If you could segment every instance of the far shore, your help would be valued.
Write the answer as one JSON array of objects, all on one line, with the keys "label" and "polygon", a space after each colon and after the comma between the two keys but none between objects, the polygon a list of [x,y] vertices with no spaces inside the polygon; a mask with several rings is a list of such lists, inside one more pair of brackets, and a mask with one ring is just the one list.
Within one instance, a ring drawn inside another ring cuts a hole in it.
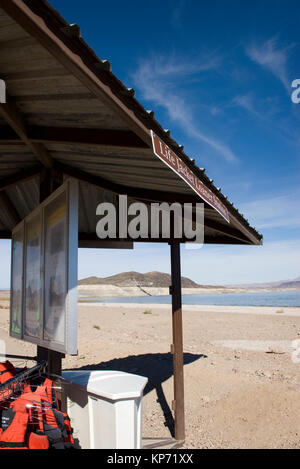
[{"label": "far shore", "polygon": [[[78,297],[81,304],[86,299],[93,298],[97,299],[120,298],[120,302],[123,298],[146,297],[150,297],[169,296],[169,288],[161,287],[163,288],[151,287],[127,286],[105,285],[87,285],[78,285]],[[226,294],[239,293],[263,293],[294,292],[300,291],[299,288],[258,288],[254,288],[208,287],[202,287],[198,288],[182,288],[182,295]],[[4,289],[0,291],[0,300],[8,300],[10,295],[10,290]]]},{"label": "far shore", "polygon": [[[101,285],[86,285],[78,285],[78,295],[80,300],[87,298],[116,298],[141,297],[152,296],[156,297],[169,295],[169,288],[162,287],[162,288],[153,287],[129,286]],[[255,288],[251,289],[241,288],[204,287],[200,288],[182,288],[182,295],[217,294],[242,293],[252,293],[277,292],[300,291],[299,289],[295,288],[282,289],[278,288]]]}]

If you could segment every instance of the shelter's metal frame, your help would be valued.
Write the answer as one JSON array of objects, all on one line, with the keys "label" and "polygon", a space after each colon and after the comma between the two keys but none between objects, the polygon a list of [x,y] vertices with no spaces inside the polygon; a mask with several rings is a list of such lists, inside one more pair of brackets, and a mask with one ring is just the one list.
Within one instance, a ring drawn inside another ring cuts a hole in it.
[{"label": "shelter's metal frame", "polygon": [[[79,247],[106,247],[105,241],[100,241],[95,234],[95,207],[98,199],[108,195],[126,194],[133,200],[164,202],[202,202],[201,198],[175,173],[154,155],[150,131],[155,133],[181,160],[195,177],[203,183],[228,211],[229,222],[205,202],[204,244],[230,244],[261,245],[262,237],[227,199],[208,177],[184,152],[183,147],[177,144],[155,119],[152,111],[146,111],[137,100],[132,89],[127,89],[112,72],[109,62],[98,58],[82,38],[78,26],[69,24],[44,0],[0,0],[0,78],[6,81],[7,103],[0,105],[0,239],[10,239],[13,228],[62,183],[65,176],[70,176],[79,180]],[[185,437],[184,418],[183,355],[181,285],[180,264],[180,244],[186,241],[184,237],[178,240],[161,238],[146,240],[152,242],[166,242],[170,243],[172,284],[171,288],[173,328],[175,438],[182,441]],[[39,347],[37,360],[47,359],[50,373],[60,374],[62,355]],[[132,239],[118,239],[107,242],[108,247],[132,246]]]}]

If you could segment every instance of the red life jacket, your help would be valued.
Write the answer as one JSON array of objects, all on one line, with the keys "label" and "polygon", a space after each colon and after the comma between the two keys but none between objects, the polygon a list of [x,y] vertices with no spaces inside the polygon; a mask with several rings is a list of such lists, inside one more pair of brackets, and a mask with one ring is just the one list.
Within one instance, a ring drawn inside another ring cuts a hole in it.
[{"label": "red life jacket", "polygon": [[[30,382],[25,386],[21,395],[16,400],[10,399],[14,393],[13,390],[8,390],[5,396],[5,400],[0,407],[1,418],[0,425],[0,448],[49,449],[47,448],[60,449],[65,449],[72,448],[74,444],[70,422],[68,415],[63,413],[59,410],[59,401],[52,380],[47,379],[33,391]],[[15,375],[15,368],[7,361],[2,367],[3,374],[9,379]]]},{"label": "red life jacket", "polygon": [[47,402],[53,408],[45,412],[44,420],[46,424],[53,428],[61,430],[61,437],[64,444],[66,448],[72,447],[74,444],[74,440],[72,434],[72,430],[69,418],[67,414],[60,411],[59,408],[60,408],[58,399],[54,384],[52,380],[46,377],[46,380],[34,391],[34,395],[39,395],[43,402]]},{"label": "red life jacket", "polygon": [[5,361],[7,362],[0,363],[0,384],[3,384],[8,380],[14,377],[16,373],[16,369],[15,368],[9,361]]},{"label": "red life jacket", "polygon": [[71,425],[70,419],[68,415],[69,414],[63,413],[64,419],[65,431],[65,435],[63,435],[63,440],[66,448],[73,448],[74,445],[73,432]]},{"label": "red life jacket", "polygon": [[31,414],[30,409],[27,409],[24,404],[23,409],[15,410],[11,408],[1,411],[2,428],[0,430],[0,449],[49,449],[49,442],[47,437],[36,430],[36,424]]},{"label": "red life jacket", "polygon": [[56,391],[54,385],[53,381],[48,378],[46,378],[42,384],[38,386],[36,386],[35,390],[33,390],[29,382],[24,388],[24,393],[31,393],[31,392],[40,397],[45,401],[49,402],[50,405],[56,409],[59,409],[59,403]]},{"label": "red life jacket", "polygon": [[46,400],[51,407],[52,405],[52,412],[45,412],[45,424],[53,428],[60,430],[61,434],[61,438],[65,448],[72,448],[74,444],[74,440],[72,434],[72,430],[69,418],[67,414],[60,411],[59,403],[56,391],[54,387],[53,383],[50,379],[46,379],[42,386],[37,389],[43,401]]},{"label": "red life jacket", "polygon": [[[5,430],[0,429],[0,448],[3,449],[13,449],[11,448],[27,449],[26,435],[27,431],[29,417],[27,413],[17,412],[14,416],[12,421]],[[10,409],[11,413],[13,411]]]},{"label": "red life jacket", "polygon": [[50,448],[59,449],[68,449],[73,447],[74,443],[70,422],[68,416],[52,406],[52,398],[49,398],[50,394],[52,383],[50,379],[46,384],[48,386],[41,385],[33,392],[24,392],[16,401],[12,403],[12,408],[16,411],[24,412],[24,409],[31,409],[32,420],[40,434],[46,435],[48,439]]},{"label": "red life jacket", "polygon": [[48,378],[47,377],[42,386],[45,388],[45,392],[47,396],[48,400],[48,402],[52,404],[52,405],[55,409],[59,409],[59,405],[58,398],[54,385],[53,381]]}]

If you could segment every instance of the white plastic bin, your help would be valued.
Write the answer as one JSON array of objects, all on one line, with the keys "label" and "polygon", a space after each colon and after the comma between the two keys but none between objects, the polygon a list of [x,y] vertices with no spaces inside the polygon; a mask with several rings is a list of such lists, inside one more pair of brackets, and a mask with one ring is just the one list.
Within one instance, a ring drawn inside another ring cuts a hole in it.
[{"label": "white plastic bin", "polygon": [[141,449],[142,405],[143,392],[148,380],[144,377],[119,371],[87,371],[66,371],[61,374],[64,379],[64,393],[67,400],[67,411],[71,421],[71,425],[74,431],[73,435],[76,447],[84,449]]}]

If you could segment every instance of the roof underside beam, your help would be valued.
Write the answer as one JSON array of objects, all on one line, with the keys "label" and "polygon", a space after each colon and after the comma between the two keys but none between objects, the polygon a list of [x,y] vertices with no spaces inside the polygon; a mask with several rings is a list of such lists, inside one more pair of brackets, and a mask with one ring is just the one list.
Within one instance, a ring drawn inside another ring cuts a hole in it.
[{"label": "roof underside beam", "polygon": [[[63,128],[31,126],[27,126],[26,131],[26,136],[30,142],[47,143],[69,143],[85,145],[113,146],[129,148],[148,148],[148,146],[135,134],[131,131],[124,130],[106,129],[71,128]],[[0,127],[0,143],[13,143],[19,140],[20,136],[17,132],[12,130],[12,128],[7,126],[8,127]]]},{"label": "roof underside beam", "polygon": [[[53,172],[60,174],[66,174],[79,180],[93,184],[100,188],[114,192],[118,194],[125,194],[136,199],[160,202],[187,202],[192,203],[199,202],[198,198],[194,196],[158,191],[139,189],[115,184],[101,177],[92,175],[84,171],[56,162],[54,162]],[[25,172],[23,171],[11,176],[0,180],[0,193],[8,188],[29,180],[44,173],[45,169],[41,165],[37,165]],[[205,226],[213,231],[217,232],[218,236],[224,236],[232,238],[239,242],[248,244],[249,240],[238,230],[229,226],[206,217],[205,220]],[[0,198],[1,204],[6,203]],[[15,213],[15,210],[11,210],[11,213]]]},{"label": "roof underside beam", "polygon": [[5,239],[10,240],[12,238],[12,234],[11,231],[0,231],[0,238],[1,240]]},{"label": "roof underside beam", "polygon": [[[116,193],[117,194],[125,194],[139,200],[145,200],[157,202],[162,202],[199,203],[199,196],[172,193],[161,191],[134,188],[113,183],[99,176],[95,176],[84,171],[56,162],[54,164],[54,168],[57,172],[61,172],[75,178],[89,183],[99,187]],[[205,221],[205,226],[217,232],[219,235],[232,238],[243,244],[249,244],[249,239],[236,229],[213,220],[206,218]]]},{"label": "roof underside beam", "polygon": [[226,236],[230,236],[230,237],[247,244],[250,243],[249,239],[242,233],[238,230],[234,228],[229,225],[225,225],[215,220],[210,219],[206,217],[205,218],[204,226],[214,231],[218,236],[222,235]]},{"label": "roof underside beam", "polygon": [[[134,240],[130,238],[122,239],[117,238],[113,240],[111,239],[101,240],[101,247],[104,247],[105,243],[106,242],[110,244],[113,242],[120,243],[131,243],[129,242],[138,243],[169,243],[175,240],[172,238],[149,238],[145,239],[139,238]],[[204,237],[204,244],[233,244],[246,245],[251,243],[233,238],[224,235],[216,236],[206,235]],[[96,234],[84,233],[79,233],[79,242],[85,242],[90,241],[90,242],[99,240]],[[191,241],[185,238],[176,239],[177,242],[184,243],[190,243]]]},{"label": "roof underside beam", "polygon": [[[114,243],[116,243],[116,248],[119,249],[123,246],[124,249],[130,248],[132,243],[170,243],[172,239],[163,238],[155,239],[151,238],[147,239],[135,239],[137,240],[127,239],[101,240],[94,234],[79,233],[79,247],[89,247],[98,248],[96,247],[106,248],[106,242],[107,244],[107,248],[112,248]],[[233,245],[253,245],[248,242],[242,241],[222,235],[220,236],[214,236],[206,235],[204,241],[205,244],[213,244],[220,245],[224,244]],[[12,238],[12,233],[9,231],[0,231],[0,239],[8,239],[8,240]],[[178,242],[183,243],[190,242],[185,239],[179,239]]]},{"label": "roof underside beam", "polygon": [[85,171],[54,161],[54,170],[62,173],[91,184],[103,189],[108,190],[117,194],[125,194],[136,199],[154,201],[179,202],[199,202],[199,198],[193,195],[167,192],[162,191],[150,190],[142,188],[141,189],[118,184],[108,180],[100,176],[96,176]]}]

